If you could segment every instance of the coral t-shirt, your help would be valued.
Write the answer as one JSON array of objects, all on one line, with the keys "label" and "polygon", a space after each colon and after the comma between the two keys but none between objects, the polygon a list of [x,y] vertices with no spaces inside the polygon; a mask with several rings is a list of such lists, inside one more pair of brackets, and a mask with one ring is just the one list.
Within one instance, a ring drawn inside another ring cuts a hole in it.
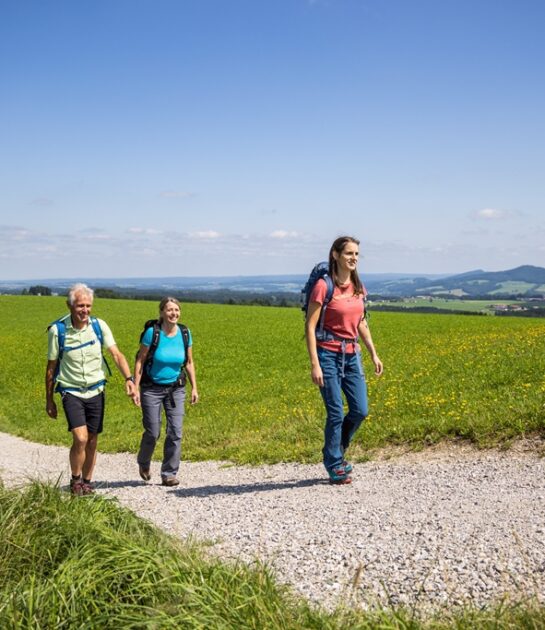
[{"label": "coral t-shirt", "polygon": [[[333,296],[326,309],[324,320],[324,328],[338,337],[345,339],[358,339],[358,327],[364,315],[364,294],[354,295],[354,284],[350,283],[340,287],[334,286]],[[327,293],[327,285],[324,279],[319,279],[312,290],[309,301],[323,304]],[[342,343],[338,341],[318,341],[317,346],[338,352],[342,352]],[[348,343],[346,347],[346,353],[356,353],[356,343]]]}]

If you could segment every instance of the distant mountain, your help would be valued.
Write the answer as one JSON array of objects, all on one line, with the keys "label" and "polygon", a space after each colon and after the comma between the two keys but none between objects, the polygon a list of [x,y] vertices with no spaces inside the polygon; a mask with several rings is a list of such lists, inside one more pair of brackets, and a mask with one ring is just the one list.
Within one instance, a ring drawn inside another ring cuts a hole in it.
[{"label": "distant mountain", "polygon": [[374,292],[382,295],[403,296],[430,295],[434,296],[445,295],[460,297],[491,296],[529,296],[545,294],[545,268],[526,265],[509,270],[494,272],[487,272],[479,270],[441,278],[430,281],[423,278],[415,278],[382,283],[382,285],[374,287]]}]

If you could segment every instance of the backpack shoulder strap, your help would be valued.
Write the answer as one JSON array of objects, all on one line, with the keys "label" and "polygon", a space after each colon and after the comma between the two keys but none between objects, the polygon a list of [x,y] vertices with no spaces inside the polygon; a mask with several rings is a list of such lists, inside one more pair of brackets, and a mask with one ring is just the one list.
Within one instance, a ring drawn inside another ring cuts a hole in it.
[{"label": "backpack shoulder strap", "polygon": [[[94,332],[100,344],[101,352],[102,352],[104,340],[103,332],[100,323],[96,317],[90,316],[90,322],[92,326]],[[110,376],[112,376],[112,372],[110,367],[106,359],[102,353],[102,359],[105,365]]]},{"label": "backpack shoulder strap", "polygon": [[148,349],[148,353],[146,359],[146,364],[151,364],[152,360],[156,350],[159,343],[161,326],[158,320],[148,320],[145,325],[145,330],[141,337],[142,338],[146,331],[149,327],[153,327],[152,336],[151,342]]},{"label": "backpack shoulder strap", "polygon": [[90,317],[90,322],[95,333],[102,347],[103,343],[103,339],[104,341],[102,329],[98,320],[96,317]]},{"label": "backpack shoulder strap", "polygon": [[59,352],[58,360],[60,361],[64,352],[65,345],[66,331],[66,325],[65,321],[68,315],[66,315],[50,323],[47,327],[47,331],[54,327],[56,328],[57,332]]},{"label": "backpack shoulder strap", "polygon": [[184,361],[182,365],[182,369],[186,364],[188,359],[189,337],[189,332],[188,328],[184,324],[178,323],[178,326],[182,335],[184,347],[184,352],[185,356]]},{"label": "backpack shoulder strap", "polygon": [[66,334],[66,325],[63,319],[61,319],[54,323],[57,329],[58,341],[59,352],[58,357],[58,361],[60,362],[64,353]]},{"label": "backpack shoulder strap", "polygon": [[316,330],[318,337],[323,336],[325,315],[328,305],[332,299],[334,291],[334,284],[332,279],[328,273],[321,277],[326,284],[326,293],[321,309],[319,320],[317,325]]},{"label": "backpack shoulder strap", "polygon": [[329,275],[330,274],[325,274],[322,279],[325,281],[327,289],[323,304],[324,308],[331,300],[333,296],[334,288],[333,280],[332,279]]}]

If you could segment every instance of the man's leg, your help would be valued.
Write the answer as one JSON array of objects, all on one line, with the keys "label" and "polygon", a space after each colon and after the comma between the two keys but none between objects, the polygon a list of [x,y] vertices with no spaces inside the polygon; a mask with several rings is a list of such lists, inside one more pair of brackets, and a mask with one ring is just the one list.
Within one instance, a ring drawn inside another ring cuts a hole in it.
[{"label": "man's leg", "polygon": [[88,483],[91,481],[96,461],[98,434],[102,432],[103,428],[105,401],[104,391],[97,395],[85,400],[86,424],[88,433],[87,442],[85,449],[85,460],[82,471],[84,481]]},{"label": "man's leg", "polygon": [[83,466],[82,471],[83,479],[87,481],[91,481],[96,461],[96,454],[98,434],[88,431],[88,436],[87,443],[85,449],[85,457]]},{"label": "man's leg", "polygon": [[[69,457],[71,470],[73,477],[81,477],[86,458],[86,450],[88,442],[88,433],[87,426],[79,426],[72,429],[72,434],[73,442],[70,451]],[[95,443],[95,449],[96,447],[96,441]]]}]

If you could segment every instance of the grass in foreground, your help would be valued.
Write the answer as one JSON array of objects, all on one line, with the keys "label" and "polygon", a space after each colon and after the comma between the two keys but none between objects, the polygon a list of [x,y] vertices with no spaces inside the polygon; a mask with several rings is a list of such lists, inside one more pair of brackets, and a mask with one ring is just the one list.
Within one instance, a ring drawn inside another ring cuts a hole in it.
[{"label": "grass in foreground", "polygon": [[36,483],[21,492],[0,488],[0,628],[59,629],[134,628],[278,629],[368,630],[474,628],[544,630],[545,610],[531,604],[476,611],[469,609],[420,622],[410,611],[380,610],[368,613],[343,610],[330,614],[313,609],[276,584],[267,570],[261,566],[252,569],[240,564],[227,565],[204,557],[197,546],[184,544],[167,536],[110,500],[99,497],[73,498],[53,487]]},{"label": "grass in foreground", "polygon": [[[369,320],[375,343],[386,369],[382,379],[374,378],[368,356],[364,353],[371,413],[357,435],[351,457],[365,458],[369,450],[393,444],[416,447],[458,437],[486,446],[532,433],[545,436],[545,321],[520,318],[374,312]],[[236,463],[312,462],[320,460],[323,436],[324,410],[318,390],[310,381],[309,363],[303,336],[303,317],[299,309],[201,304],[182,304],[182,319],[192,330],[201,402],[188,408],[184,425],[183,458],[191,460],[230,460]],[[61,297],[0,296],[0,326],[3,332],[0,354],[0,429],[37,441],[66,444],[69,440],[62,410],[56,423],[45,415],[44,380],[47,340],[45,326],[67,310]],[[141,412],[128,401],[120,375],[115,371],[107,388],[106,428],[100,439],[99,450],[136,452],[141,434]],[[157,314],[157,302],[96,299],[94,313],[109,322],[121,351],[133,362],[143,322]]]}]

